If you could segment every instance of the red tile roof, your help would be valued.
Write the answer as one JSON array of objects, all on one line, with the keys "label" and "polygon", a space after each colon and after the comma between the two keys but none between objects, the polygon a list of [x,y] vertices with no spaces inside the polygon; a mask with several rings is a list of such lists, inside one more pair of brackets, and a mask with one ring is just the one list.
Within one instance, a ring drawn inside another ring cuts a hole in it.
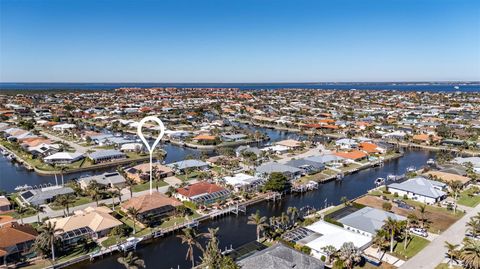
[{"label": "red tile roof", "polygon": [[178,188],[177,191],[180,194],[186,197],[191,197],[199,195],[208,193],[209,194],[225,190],[224,188],[214,184],[203,181],[202,181],[200,182],[199,182],[183,188]]}]

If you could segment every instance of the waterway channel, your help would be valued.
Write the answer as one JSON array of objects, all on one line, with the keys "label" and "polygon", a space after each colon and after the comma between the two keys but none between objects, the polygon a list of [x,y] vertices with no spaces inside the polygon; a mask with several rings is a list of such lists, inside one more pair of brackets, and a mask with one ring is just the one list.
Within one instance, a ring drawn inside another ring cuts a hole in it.
[{"label": "waterway channel", "polygon": [[[363,195],[370,189],[374,187],[374,180],[379,177],[385,177],[389,174],[403,174],[408,167],[413,166],[419,167],[425,164],[428,159],[435,157],[433,152],[418,150],[407,150],[403,157],[386,162],[384,166],[366,169],[344,177],[342,181],[333,181],[320,185],[318,190],[300,194],[287,195],[281,201],[273,202],[264,202],[248,207],[246,214],[232,215],[202,223],[199,227],[199,232],[206,232],[209,227],[219,227],[219,236],[221,249],[232,246],[235,248],[256,239],[255,226],[246,224],[248,215],[258,210],[262,215],[267,216],[279,215],[292,205],[298,208],[305,206],[312,206],[318,209],[327,205],[335,205],[340,203],[340,198],[344,196],[350,199]],[[147,268],[190,268],[191,264],[185,257],[187,249],[174,234],[165,237],[156,239],[153,243],[143,245],[137,249],[138,255],[145,260]],[[41,183],[54,182],[52,177],[43,177],[27,171],[22,167],[15,166],[4,158],[0,157],[0,188],[11,192],[15,186],[26,184],[35,185]],[[112,269],[120,266],[116,261],[118,254],[98,259],[94,262],[84,262],[71,267],[75,268]],[[189,154],[200,154],[198,150],[189,149],[175,146],[170,144],[164,144],[164,148],[167,152],[167,163],[180,160]],[[254,127],[257,129],[268,134],[271,142],[289,138],[296,138],[298,134]],[[78,177],[78,173],[65,176],[66,179]],[[200,255],[200,251],[196,250],[196,256]]]}]

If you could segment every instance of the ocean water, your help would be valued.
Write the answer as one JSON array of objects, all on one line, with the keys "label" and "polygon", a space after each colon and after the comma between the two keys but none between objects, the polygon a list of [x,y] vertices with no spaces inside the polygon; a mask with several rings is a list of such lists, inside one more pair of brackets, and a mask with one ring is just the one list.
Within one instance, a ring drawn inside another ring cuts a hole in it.
[{"label": "ocean water", "polygon": [[480,91],[480,83],[386,83],[315,83],[16,83],[6,82],[0,84],[0,91],[15,90],[110,90],[123,87],[138,87],[142,88],[163,87],[192,88],[238,88],[244,90],[268,90],[292,88],[295,89],[326,89],[349,90],[353,89],[362,90],[387,90],[410,91],[440,91],[444,92],[451,91],[456,91],[475,92]]}]

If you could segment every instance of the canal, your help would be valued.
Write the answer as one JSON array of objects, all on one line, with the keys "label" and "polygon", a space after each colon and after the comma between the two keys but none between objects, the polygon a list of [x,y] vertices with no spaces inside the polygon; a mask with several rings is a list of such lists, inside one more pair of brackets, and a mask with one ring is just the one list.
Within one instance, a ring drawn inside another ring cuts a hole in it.
[{"label": "canal", "polygon": [[[403,157],[386,163],[381,167],[377,167],[365,170],[346,176],[341,182],[332,181],[325,184],[321,184],[318,190],[305,193],[288,195],[283,200],[275,202],[264,202],[248,207],[246,214],[232,215],[202,223],[199,228],[199,232],[206,232],[209,227],[219,227],[219,233],[220,247],[223,249],[230,246],[237,247],[252,241],[256,239],[255,226],[246,224],[248,216],[258,210],[261,215],[268,216],[278,215],[286,211],[288,207],[293,206],[300,208],[304,206],[312,206],[318,209],[324,207],[326,199],[328,204],[340,204],[340,199],[343,195],[350,199],[363,195],[370,189],[374,187],[374,180],[378,177],[385,177],[389,174],[402,174],[410,165],[419,167],[425,164],[428,159],[435,157],[433,152],[412,150],[406,151]],[[191,263],[185,259],[187,249],[174,234],[166,237],[155,239],[155,242],[143,246],[137,249],[137,254],[144,259],[148,268],[190,268]],[[76,265],[72,268],[80,268],[107,269],[120,268],[116,260],[119,254],[102,258],[92,263],[87,262]],[[200,252],[196,250],[197,259]]]},{"label": "canal", "polygon": [[[270,202],[264,202],[248,207],[246,214],[232,215],[202,223],[199,228],[199,232],[206,232],[209,227],[219,227],[220,248],[233,246],[234,248],[252,241],[256,239],[255,227],[247,224],[247,217],[258,210],[262,215],[267,216],[279,215],[286,211],[288,207],[293,206],[300,208],[304,206],[312,206],[318,209],[325,206],[325,201],[329,205],[335,205],[340,203],[340,198],[344,196],[351,199],[364,194],[370,189],[374,187],[374,180],[379,177],[385,177],[389,174],[403,174],[408,166],[414,166],[419,167],[425,164],[428,159],[435,157],[433,152],[414,150],[408,150],[402,158],[386,162],[384,166],[368,169],[346,176],[339,182],[333,181],[320,185],[318,190],[302,194],[296,194],[288,195],[276,203]],[[156,239],[153,243],[144,245],[137,249],[138,255],[144,259],[148,268],[190,268],[191,263],[185,259],[187,247],[181,244],[179,239],[174,235]],[[15,166],[0,155],[0,188],[11,193],[16,186],[25,184],[34,185],[56,182],[52,176],[44,177],[28,171],[20,166]],[[188,155],[200,156],[201,152],[197,150],[180,147],[168,143],[161,146],[167,151],[166,163],[182,160]],[[118,254],[99,259],[92,263],[86,262],[72,266],[75,268],[90,268],[107,269],[120,268],[116,261]],[[271,139],[268,143],[289,138],[300,139],[305,137],[294,133],[263,128],[248,126],[241,124],[241,127],[266,133]],[[65,180],[77,178],[83,174],[66,174]],[[91,171],[90,174],[99,173],[107,170]],[[197,259],[200,252],[196,250]]]}]

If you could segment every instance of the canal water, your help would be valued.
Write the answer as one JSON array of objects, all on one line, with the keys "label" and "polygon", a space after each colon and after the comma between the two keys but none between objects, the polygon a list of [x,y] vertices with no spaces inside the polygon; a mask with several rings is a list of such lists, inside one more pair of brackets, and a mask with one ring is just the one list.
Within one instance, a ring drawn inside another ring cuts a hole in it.
[{"label": "canal water", "polygon": [[[435,157],[433,152],[417,150],[405,151],[405,155],[401,158],[387,162],[384,166],[365,170],[346,176],[339,182],[333,181],[320,185],[318,190],[305,193],[288,195],[276,203],[270,202],[264,202],[248,207],[246,214],[232,215],[202,223],[199,228],[199,232],[206,232],[209,227],[219,227],[220,248],[240,246],[256,239],[255,226],[246,224],[248,216],[258,210],[262,215],[267,216],[279,215],[292,205],[298,208],[306,206],[321,208],[327,205],[335,205],[340,203],[340,198],[344,196],[350,199],[364,194],[370,189],[374,187],[374,180],[379,177],[385,177],[389,174],[403,174],[408,167],[413,166],[419,167],[425,164],[428,159]],[[137,249],[138,255],[144,259],[148,268],[190,268],[191,264],[185,257],[187,248],[174,234],[166,237],[157,239],[153,243],[144,245]],[[11,193],[16,186],[25,184],[34,185],[56,182],[52,176],[40,176],[35,173],[27,171],[23,167],[14,165],[0,155],[0,188]],[[161,146],[167,151],[166,163],[170,163],[184,159],[188,155],[198,156],[202,153],[198,150],[180,147],[168,143]],[[90,268],[107,269],[120,268],[116,260],[120,254],[116,254],[102,259],[97,259],[94,263],[86,262],[72,266],[72,268]],[[242,124],[241,127],[259,131],[267,134],[270,138],[270,142],[291,138],[301,139],[305,137],[294,133],[263,128],[247,126]],[[83,174],[65,174],[65,180],[77,178]],[[103,172],[107,170],[91,171],[90,174]],[[196,250],[196,256],[200,256],[200,252]]]},{"label": "canal water", "polygon": [[[375,185],[374,180],[379,177],[385,177],[389,174],[401,174],[405,172],[407,167],[414,166],[418,168],[424,165],[429,158],[434,158],[434,152],[415,150],[405,152],[405,155],[401,158],[387,162],[384,166],[365,170],[346,176],[339,182],[333,181],[320,185],[318,190],[305,193],[288,195],[280,201],[275,202],[264,202],[248,207],[246,214],[232,215],[202,223],[199,228],[199,232],[207,232],[208,227],[219,227],[220,248],[238,247],[256,239],[255,226],[246,224],[248,216],[258,210],[261,215],[268,216],[278,215],[286,211],[288,207],[293,206],[300,208],[304,206],[312,206],[318,209],[325,206],[325,201],[330,205],[336,205],[340,203],[340,198],[344,196],[351,199],[364,194]],[[162,269],[177,268],[190,268],[191,264],[185,257],[187,248],[174,234],[166,237],[157,239],[152,243],[144,245],[137,249],[137,254],[144,259],[148,268],[158,268]],[[120,267],[116,260],[120,254],[116,254],[102,259],[97,259],[94,263],[86,262],[75,265],[71,268],[115,269]],[[196,250],[197,259],[200,254],[199,250]]]},{"label": "canal water", "polygon": [[[22,166],[18,164],[13,164],[4,157],[5,156],[0,155],[0,190],[8,192],[13,192],[16,186],[27,184],[33,186],[42,184],[55,184],[55,176],[41,176],[33,172],[28,171]],[[165,143],[160,145],[167,153],[165,160],[166,164],[183,160],[188,156],[200,157],[202,154],[200,150],[177,146],[169,143]],[[262,145],[269,143],[286,139],[304,139],[304,136],[295,133],[259,127],[255,127],[243,124],[235,123],[237,126],[254,131],[259,131],[267,135],[270,139],[269,141],[260,143]],[[66,181],[77,178],[81,176],[90,174],[92,175],[114,170],[117,168],[113,167],[112,168],[100,169],[86,172],[74,173],[64,175],[64,180]],[[214,151],[207,151],[207,155],[213,155]],[[58,180],[60,184],[60,178],[58,174]]]}]

